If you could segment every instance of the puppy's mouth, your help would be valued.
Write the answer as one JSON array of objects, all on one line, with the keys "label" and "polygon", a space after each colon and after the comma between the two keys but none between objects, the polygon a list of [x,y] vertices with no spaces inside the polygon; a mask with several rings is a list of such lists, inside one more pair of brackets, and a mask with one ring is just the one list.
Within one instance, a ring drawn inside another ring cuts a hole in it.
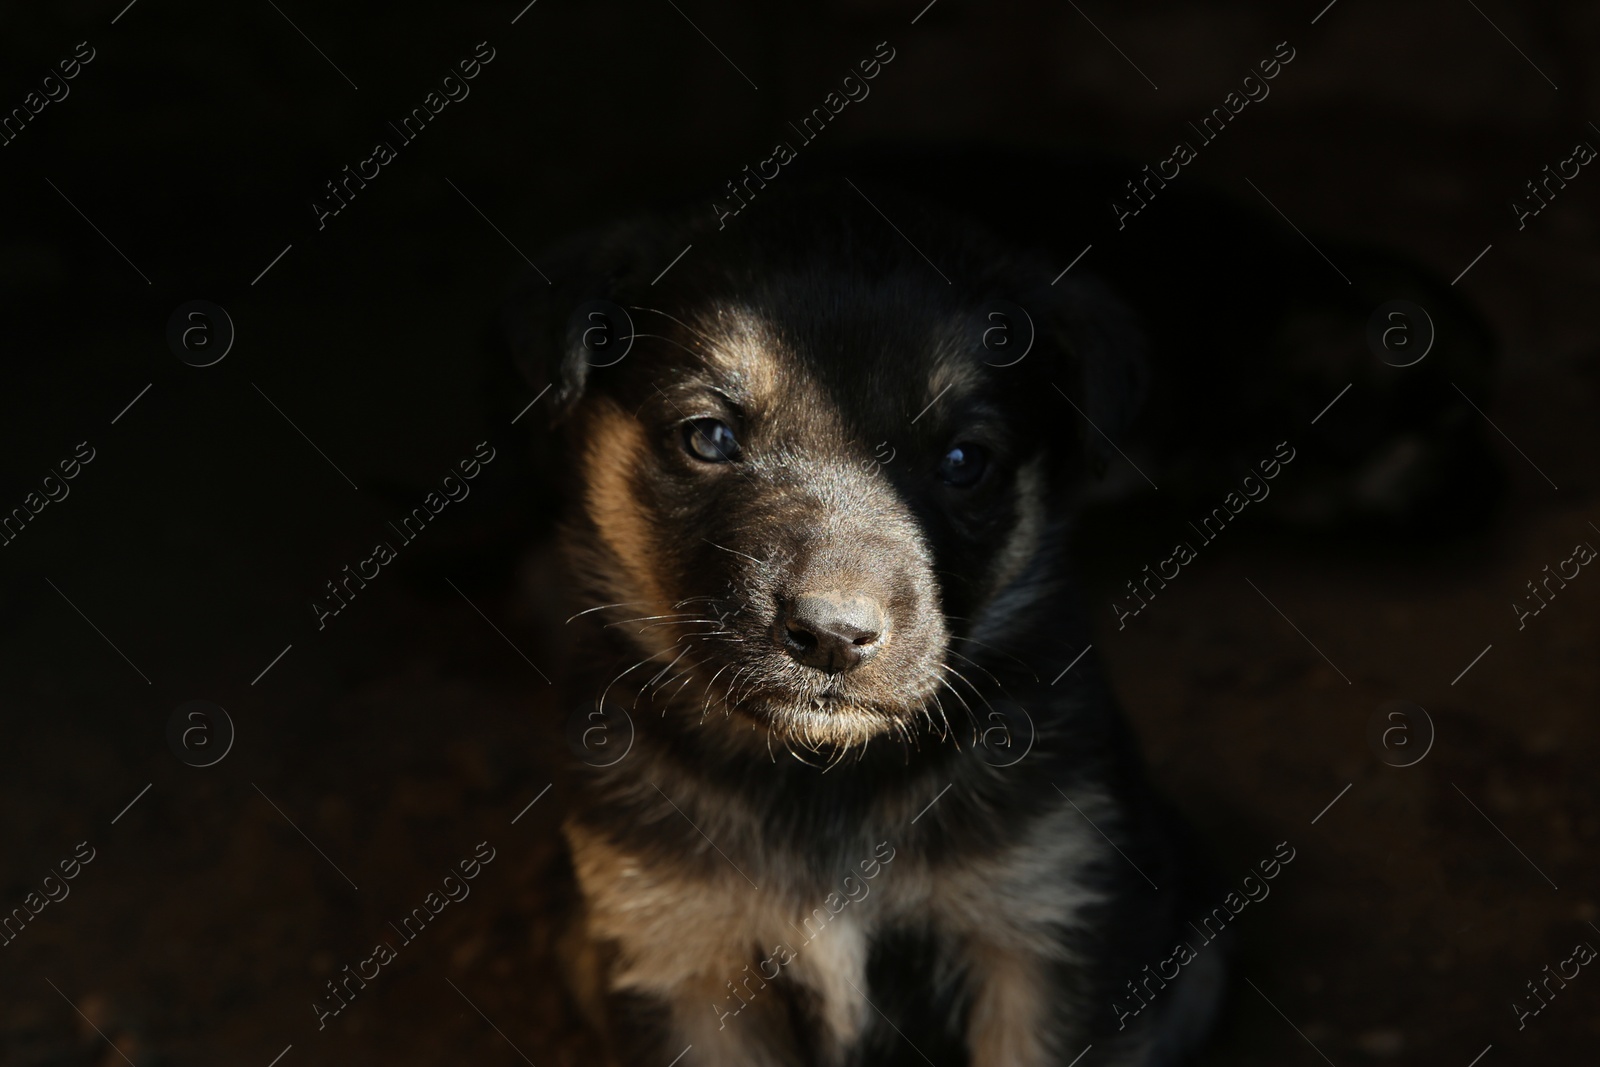
[{"label": "puppy's mouth", "polygon": [[[911,739],[921,724],[937,734],[947,719],[964,715],[967,703],[950,688],[955,673],[945,662],[950,636],[935,582],[912,532],[901,531],[880,543],[863,534],[844,545],[812,539],[796,547],[731,541],[733,548],[709,541],[718,552],[697,563],[703,573],[721,564],[726,585],[719,595],[693,595],[652,610],[637,636],[661,675],[644,685],[650,699],[675,710],[678,723],[693,730],[726,730],[798,751],[848,750],[883,736]],[[738,565],[730,567],[722,557],[731,555]]]},{"label": "puppy's mouth", "polygon": [[824,596],[780,600],[767,625],[744,634],[734,655],[711,667],[713,697],[731,720],[751,723],[785,745],[816,751],[848,749],[885,735],[908,737],[919,721],[934,724],[944,716],[940,702],[945,636],[941,627],[897,628],[871,597]]},{"label": "puppy's mouth", "polygon": [[767,729],[775,739],[787,745],[817,752],[852,748],[884,735],[905,734],[922,712],[919,703],[907,706],[860,700],[842,692],[806,695],[770,690],[762,692],[734,694],[727,704],[731,717],[745,719]]}]

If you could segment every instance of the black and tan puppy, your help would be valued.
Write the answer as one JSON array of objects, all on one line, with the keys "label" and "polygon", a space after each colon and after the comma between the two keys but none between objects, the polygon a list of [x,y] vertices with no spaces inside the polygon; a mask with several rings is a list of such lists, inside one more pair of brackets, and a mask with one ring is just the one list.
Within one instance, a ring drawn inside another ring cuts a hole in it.
[{"label": "black and tan puppy", "polygon": [[626,227],[584,242],[540,297],[546,329],[525,338],[532,375],[551,390],[574,501],[563,532],[583,630],[569,691],[574,708],[610,726],[608,755],[583,770],[566,830],[584,903],[587,984],[620,1063],[654,1065],[894,1064],[1065,1065],[1093,1044],[1087,1064],[1177,1064],[1201,1037],[1221,990],[1216,951],[1190,966],[1134,1018],[1113,1006],[1142,967],[1171,953],[1190,879],[1175,824],[1144,782],[1136,752],[1091,652],[1064,559],[1072,486],[1103,462],[1142,392],[1136,334],[1110,296],[1011,249],[938,213],[905,210],[891,224],[845,184],[784,195],[775,190],[720,231],[711,217]]}]

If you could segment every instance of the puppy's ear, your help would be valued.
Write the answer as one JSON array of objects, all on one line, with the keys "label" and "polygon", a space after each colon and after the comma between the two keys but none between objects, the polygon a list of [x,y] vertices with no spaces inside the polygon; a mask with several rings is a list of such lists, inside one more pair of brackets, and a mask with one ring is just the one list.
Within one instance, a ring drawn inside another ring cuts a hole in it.
[{"label": "puppy's ear", "polygon": [[1100,477],[1121,449],[1130,448],[1127,439],[1146,396],[1149,376],[1145,338],[1130,309],[1103,284],[1090,278],[1081,278],[1040,289],[1023,296],[1024,306],[1034,321],[1036,347],[1042,350],[1033,371],[1040,376],[1044,409],[1061,408],[1062,444],[1076,442],[1090,472]]},{"label": "puppy's ear", "polygon": [[514,365],[541,400],[550,425],[558,424],[582,398],[596,369],[615,365],[625,358],[633,342],[633,325],[624,294],[637,272],[646,242],[638,226],[623,224],[583,234],[542,250],[536,258],[539,273],[522,276],[513,286],[501,314],[502,331]]}]

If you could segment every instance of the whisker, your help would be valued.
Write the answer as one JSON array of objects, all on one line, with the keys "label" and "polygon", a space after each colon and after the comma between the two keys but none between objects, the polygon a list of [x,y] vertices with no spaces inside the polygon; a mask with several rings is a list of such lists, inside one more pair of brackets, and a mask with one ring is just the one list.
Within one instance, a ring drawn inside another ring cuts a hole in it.
[{"label": "whisker", "polygon": [[953,650],[947,649],[947,654],[957,657],[968,663],[975,669],[982,672],[998,688],[1005,689],[999,678],[986,668],[971,658],[964,655]]},{"label": "whisker", "polygon": [[717,343],[705,333],[661,309],[630,305],[630,310],[647,311],[660,315],[679,325],[710,346],[715,347]]},{"label": "whisker", "polygon": [[691,355],[698,357],[703,357],[704,353],[696,351],[669,337],[661,335],[642,333],[635,330],[632,336],[636,339],[643,338],[660,340],[674,346]]},{"label": "whisker", "polygon": [[590,613],[618,607],[635,606],[651,603],[647,601],[640,601],[638,602],[621,602],[610,604],[604,604],[589,608],[579,612],[566,620],[566,623],[570,623],[577,618]]},{"label": "whisker", "polygon": [[955,579],[960,581],[973,588],[977,588],[977,582],[973,579],[965,575],[952,571],[938,570],[936,569],[931,572],[936,576]]},{"label": "whisker", "polygon": [[[688,675],[696,668],[697,664],[692,660],[689,665],[682,671],[661,683],[657,688],[658,691],[679,678]],[[682,659],[682,652],[678,658]],[[686,653],[688,649],[683,650]],[[674,663],[678,662],[674,659]]]},{"label": "whisker", "polygon": [[[639,633],[643,633],[647,629],[664,626],[719,625],[716,619],[694,618],[670,618],[663,621],[656,621],[640,628]],[[647,621],[645,620],[633,620],[637,621]]]},{"label": "whisker", "polygon": [[835,746],[835,752],[833,757],[824,768],[823,773],[825,774],[841,764],[854,746],[848,740],[844,746]]},{"label": "whisker", "polygon": [[747,665],[737,669],[726,687],[722,700],[725,710],[730,717],[735,706],[741,702],[741,698],[737,692],[741,676],[753,675],[754,667]]},{"label": "whisker", "polygon": [[711,678],[707,683],[705,691],[705,702],[702,711],[701,718],[701,722],[704,722],[705,716],[708,712],[712,689],[718,677],[733,665],[730,663],[722,666]]},{"label": "whisker", "polygon": [[[971,643],[990,650],[1013,661],[1027,670],[1033,675],[1035,681],[1040,680],[1028,663],[1014,655],[994,645],[969,637],[952,634],[950,639]],[[958,619],[959,617],[947,616],[947,619]]]},{"label": "whisker", "polygon": [[[962,705],[973,725],[974,737],[976,737],[977,718],[970,706],[955,687],[946,680],[941,679],[941,683],[951,692]],[[953,729],[949,736],[953,740]]]},{"label": "whisker", "polygon": [[[754,685],[756,668],[752,665],[742,669],[730,682],[728,689],[727,699],[733,706],[743,703],[748,691],[748,687]],[[738,692],[738,686],[742,683],[738,680],[741,673],[746,681],[742,682],[747,688],[746,692]]]},{"label": "whisker", "polygon": [[744,642],[743,637],[729,631],[727,632],[706,632],[700,633],[692,632],[681,635],[673,644],[678,644],[692,640],[715,640],[727,643],[739,644]]},{"label": "whisker", "polygon": [[[931,695],[935,707],[939,715],[939,719],[943,724],[942,731],[929,715],[929,728],[941,741],[952,735],[952,730],[946,713],[936,689]],[[940,678],[940,684],[950,689],[949,684]]]},{"label": "whisker", "polygon": [[669,704],[679,698],[688,685],[693,679],[693,670],[696,664],[691,664],[691,667],[683,672],[684,681],[680,684],[678,689],[668,700]]},{"label": "whisker", "polygon": [[660,619],[677,618],[691,616],[695,613],[689,612],[663,615],[639,617],[628,619],[619,620],[605,624],[604,629],[636,622],[642,622]]},{"label": "whisker", "polygon": [[627,674],[656,658],[663,653],[657,652],[648,656],[629,667],[612,679],[602,692],[596,703],[596,708],[602,708],[605,700],[611,688]]},{"label": "whisker", "polygon": [[[984,693],[980,690],[968,679],[958,671],[947,665],[940,665],[942,669],[947,671],[954,675],[971,689],[975,697],[982,702],[992,715],[999,714]],[[964,705],[973,721],[974,739],[974,744],[976,744],[980,735],[978,721],[970,706],[963,700]],[[952,685],[952,692],[959,694]]]},{"label": "whisker", "polygon": [[[636,694],[632,706],[636,708],[640,697],[650,690],[653,684],[663,677],[689,651],[685,647],[677,656],[641,687]],[[663,708],[663,716],[665,713],[665,708]]]},{"label": "whisker", "polygon": [[787,734],[784,739],[784,745],[788,754],[804,765],[819,770],[818,765],[800,756],[794,749]]},{"label": "whisker", "polygon": [[719,549],[744,558],[764,566],[768,563],[746,553],[726,547],[704,538],[701,538],[705,543]]}]

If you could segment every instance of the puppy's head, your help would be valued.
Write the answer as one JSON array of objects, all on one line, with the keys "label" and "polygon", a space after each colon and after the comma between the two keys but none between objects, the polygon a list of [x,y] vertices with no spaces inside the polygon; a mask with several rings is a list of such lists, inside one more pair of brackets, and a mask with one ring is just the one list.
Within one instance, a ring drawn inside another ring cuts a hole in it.
[{"label": "puppy's head", "polygon": [[1050,286],[1051,269],[929,209],[900,205],[897,230],[848,190],[772,197],[726,225],[632,226],[588,241],[542,298],[550,311],[524,344],[530,374],[555,413],[574,490],[567,534],[575,570],[598,619],[636,653],[627,686],[695,728],[758,727],[790,747],[843,751],[879,735],[943,729],[979,702],[971,684],[989,647],[1046,624],[1059,565],[1061,502],[1075,472],[1102,461],[1105,437],[1124,425],[1139,389],[1131,334],[1110,298],[1080,285]]}]

